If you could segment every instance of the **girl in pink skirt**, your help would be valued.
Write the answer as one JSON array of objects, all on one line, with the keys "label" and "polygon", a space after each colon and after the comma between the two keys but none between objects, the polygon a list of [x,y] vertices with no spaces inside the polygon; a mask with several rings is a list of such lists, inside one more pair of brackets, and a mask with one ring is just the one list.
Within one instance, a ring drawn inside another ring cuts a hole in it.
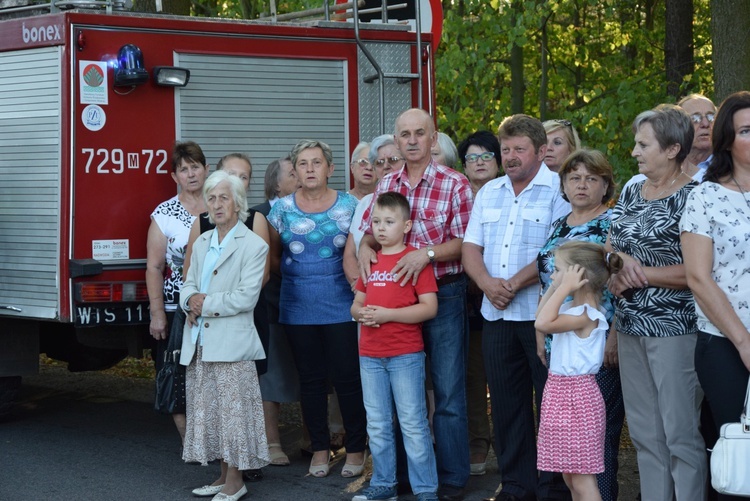
[{"label": "girl in pink skirt", "polygon": [[604,471],[605,405],[595,378],[603,361],[605,340],[608,324],[603,313],[598,309],[602,291],[610,275],[618,272],[622,267],[622,259],[616,253],[606,253],[601,245],[587,242],[572,241],[562,245],[555,253],[555,270],[552,276],[553,282],[541,299],[536,315],[535,327],[543,344],[544,334],[554,334],[551,349],[549,374],[543,395],[538,440],[537,468],[542,471],[561,472],[574,500],[601,500],[595,475]]}]

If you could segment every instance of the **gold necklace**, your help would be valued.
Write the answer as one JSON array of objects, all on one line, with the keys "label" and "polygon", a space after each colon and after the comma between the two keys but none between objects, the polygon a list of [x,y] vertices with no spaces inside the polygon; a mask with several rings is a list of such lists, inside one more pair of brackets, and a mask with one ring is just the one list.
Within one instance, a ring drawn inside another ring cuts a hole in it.
[{"label": "gold necklace", "polygon": [[744,191],[736,180],[734,176],[730,177],[742,195],[744,200],[745,200],[747,206],[750,208],[750,202],[745,195],[746,192]]},{"label": "gold necklace", "polygon": [[[683,173],[684,172],[680,171],[666,188],[651,198],[654,199],[659,199],[659,197],[671,189],[674,184],[677,180]],[[647,180],[648,184],[649,182],[649,187],[653,185],[650,180]],[[647,183],[644,183],[644,188],[646,184]]]}]

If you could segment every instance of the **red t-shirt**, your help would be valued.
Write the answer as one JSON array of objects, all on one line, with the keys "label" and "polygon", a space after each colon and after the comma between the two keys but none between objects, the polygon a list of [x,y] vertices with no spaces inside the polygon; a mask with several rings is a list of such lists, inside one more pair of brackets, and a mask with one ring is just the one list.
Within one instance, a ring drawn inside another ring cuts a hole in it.
[{"label": "red t-shirt", "polygon": [[[402,256],[417,249],[408,245],[405,250],[397,254],[385,255],[380,252],[376,253],[378,262],[372,265],[370,276],[366,287],[359,278],[355,288],[366,294],[364,305],[375,305],[390,308],[401,308],[417,304],[419,295],[438,291],[432,266],[426,266],[420,273],[416,286],[410,282],[402,287],[394,280],[390,272]],[[418,352],[424,349],[421,324],[411,324],[390,322],[375,328],[361,325],[359,348],[360,355],[377,358],[383,358]]]}]

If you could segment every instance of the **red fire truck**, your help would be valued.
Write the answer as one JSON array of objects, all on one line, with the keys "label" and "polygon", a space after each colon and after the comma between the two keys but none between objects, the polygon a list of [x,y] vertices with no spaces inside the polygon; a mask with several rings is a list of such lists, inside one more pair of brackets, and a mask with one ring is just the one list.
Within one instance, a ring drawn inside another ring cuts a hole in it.
[{"label": "red fire truck", "polygon": [[0,9],[0,362],[0,383],[12,391],[20,382],[20,376],[38,371],[39,352],[68,361],[71,371],[105,367],[129,353],[139,357],[148,339],[149,312],[144,276],[149,215],[156,205],[176,194],[171,175],[170,151],[174,140],[193,140],[201,145],[211,165],[226,152],[247,152],[255,164],[249,204],[262,203],[264,165],[283,155],[301,138],[315,138],[329,143],[336,156],[332,186],[341,190],[349,187],[348,154],[358,142],[391,130],[396,114],[415,105],[433,112],[433,36],[402,24],[326,21],[288,23],[198,18],[119,11],[106,2],[69,0],[49,4],[50,13],[31,15],[22,8]]}]

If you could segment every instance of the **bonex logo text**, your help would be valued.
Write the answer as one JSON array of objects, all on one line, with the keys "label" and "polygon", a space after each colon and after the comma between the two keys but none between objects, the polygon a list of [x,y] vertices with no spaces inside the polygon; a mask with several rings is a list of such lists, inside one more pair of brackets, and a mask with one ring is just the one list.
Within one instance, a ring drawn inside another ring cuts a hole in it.
[{"label": "bonex logo text", "polygon": [[22,24],[22,34],[23,42],[26,43],[44,41],[58,41],[62,39],[58,25],[51,25],[27,28],[25,23]]}]

